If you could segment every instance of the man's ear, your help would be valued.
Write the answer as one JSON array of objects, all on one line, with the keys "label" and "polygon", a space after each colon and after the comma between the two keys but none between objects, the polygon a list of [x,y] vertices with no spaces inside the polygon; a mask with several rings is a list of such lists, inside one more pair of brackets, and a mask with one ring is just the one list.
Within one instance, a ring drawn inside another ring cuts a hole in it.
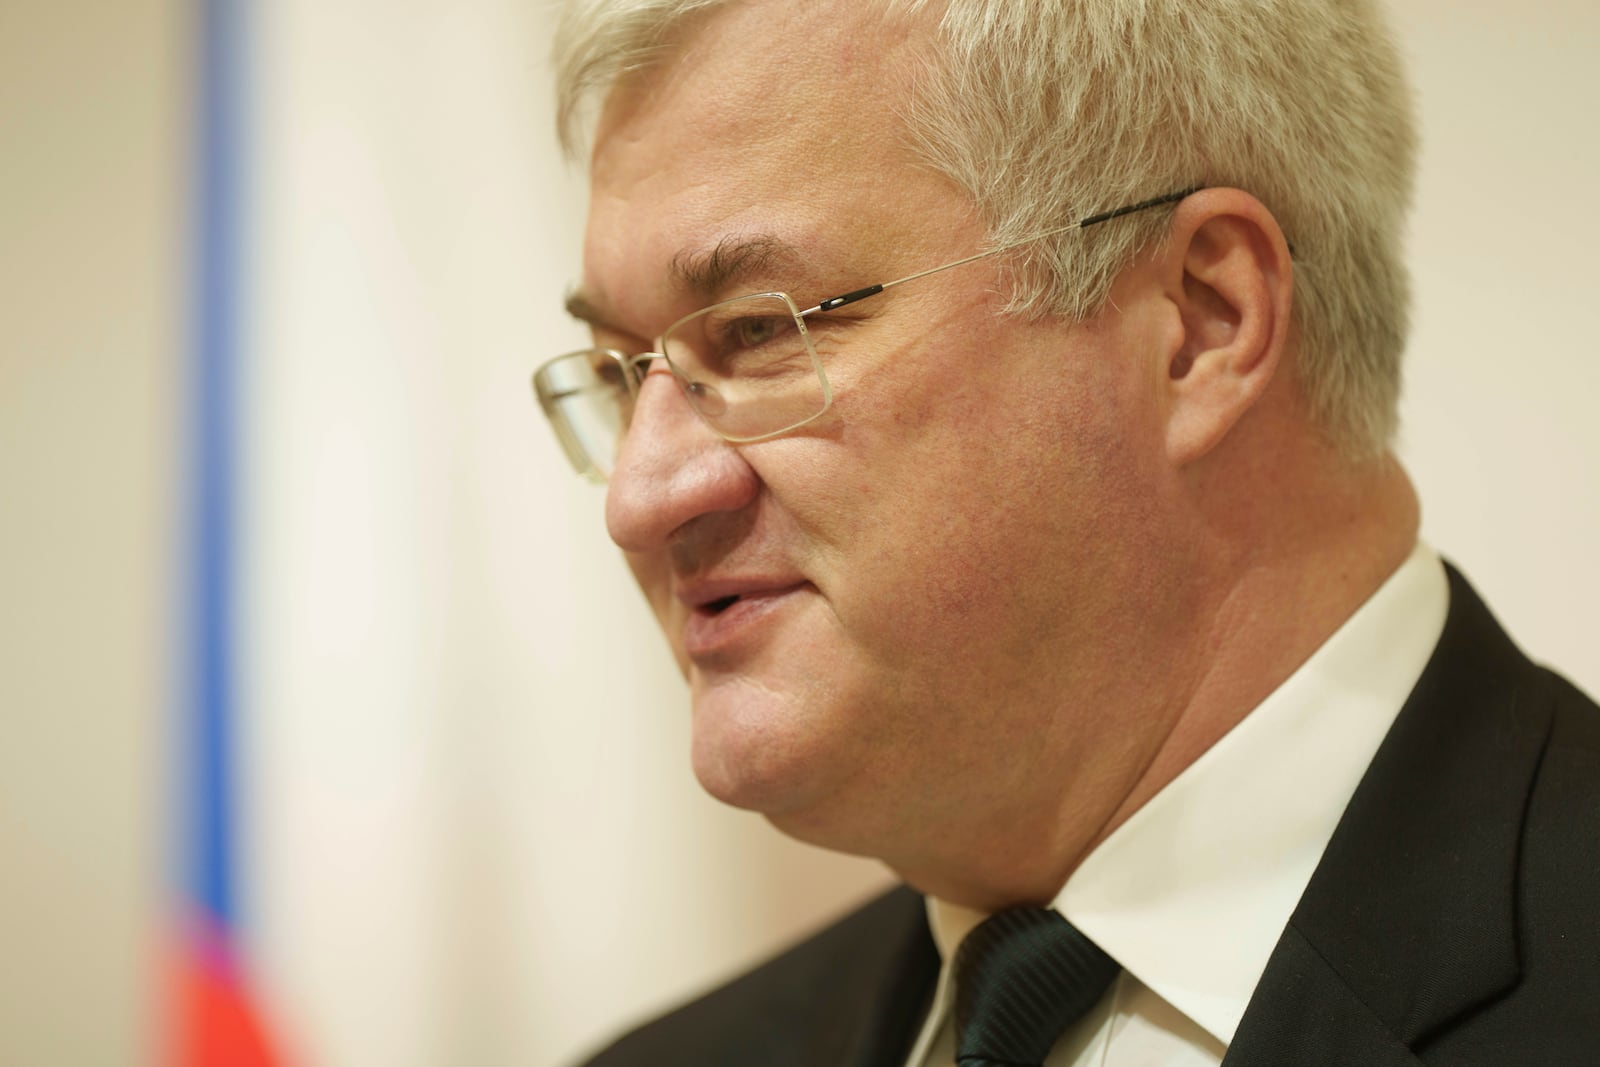
[{"label": "man's ear", "polygon": [[1187,465],[1209,453],[1265,392],[1279,366],[1289,335],[1293,269],[1286,239],[1271,213],[1254,197],[1238,189],[1206,189],[1187,197],[1175,212],[1169,238],[1160,257],[1160,280],[1182,326],[1165,354],[1167,456],[1177,466]]}]

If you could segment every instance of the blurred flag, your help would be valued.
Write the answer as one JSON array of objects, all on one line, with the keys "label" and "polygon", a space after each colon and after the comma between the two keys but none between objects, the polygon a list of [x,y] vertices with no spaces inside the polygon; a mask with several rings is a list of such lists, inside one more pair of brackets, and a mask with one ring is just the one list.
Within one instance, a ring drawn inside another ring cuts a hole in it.
[{"label": "blurred flag", "polygon": [[251,999],[240,949],[234,762],[235,690],[234,564],[235,384],[238,356],[240,157],[244,49],[242,43],[244,0],[201,0],[198,18],[193,154],[195,166],[191,248],[190,316],[187,556],[182,572],[186,587],[186,667],[180,723],[185,777],[180,818],[182,870],[173,1067],[281,1067]]}]

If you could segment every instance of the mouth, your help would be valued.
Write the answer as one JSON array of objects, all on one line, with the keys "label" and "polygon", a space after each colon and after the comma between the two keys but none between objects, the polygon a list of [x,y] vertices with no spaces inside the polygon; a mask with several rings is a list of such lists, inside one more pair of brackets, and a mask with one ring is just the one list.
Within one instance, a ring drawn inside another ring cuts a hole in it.
[{"label": "mouth", "polygon": [[708,598],[694,604],[685,623],[683,636],[685,653],[696,662],[731,662],[730,657],[743,657],[764,642],[768,624],[795,602],[798,594],[809,587],[809,583],[801,582],[779,587],[749,588]]}]

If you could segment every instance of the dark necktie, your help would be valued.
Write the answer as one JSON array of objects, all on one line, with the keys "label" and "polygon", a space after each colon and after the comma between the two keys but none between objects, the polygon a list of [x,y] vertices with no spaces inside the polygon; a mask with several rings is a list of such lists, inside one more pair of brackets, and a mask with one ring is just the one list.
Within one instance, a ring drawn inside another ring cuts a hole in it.
[{"label": "dark necktie", "polygon": [[1121,967],[1056,911],[1018,906],[997,912],[975,928],[962,942],[955,956],[956,993],[957,1063],[962,1067],[1038,1067],[1062,1032],[1096,1004]]}]

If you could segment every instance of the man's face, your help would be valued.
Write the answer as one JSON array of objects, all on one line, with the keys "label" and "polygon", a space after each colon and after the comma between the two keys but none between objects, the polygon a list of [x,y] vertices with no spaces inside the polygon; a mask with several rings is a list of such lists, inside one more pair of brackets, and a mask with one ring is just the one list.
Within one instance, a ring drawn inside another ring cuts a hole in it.
[{"label": "man's face", "polygon": [[[692,686],[694,768],[707,789],[805,839],[891,858],[890,843],[979,817],[1005,819],[1045,800],[1110,793],[1148,758],[1152,741],[1104,703],[1138,644],[1139,617],[1156,591],[1146,486],[1154,480],[1148,321],[1131,308],[1074,325],[1003,318],[1003,275],[988,259],[905,285],[809,322],[836,398],[823,418],[777,440],[730,446],[699,422],[667,373],[647,377],[608,492],[607,519]],[[597,136],[583,290],[603,345],[641,352],[676,318],[725,297],[786,290],[801,305],[983,251],[984,232],[966,196],[915,160],[900,116],[918,45],[868,19],[807,4],[737,6],[697,28],[664,66],[612,94]],[[685,275],[729,274],[697,289]]]}]

